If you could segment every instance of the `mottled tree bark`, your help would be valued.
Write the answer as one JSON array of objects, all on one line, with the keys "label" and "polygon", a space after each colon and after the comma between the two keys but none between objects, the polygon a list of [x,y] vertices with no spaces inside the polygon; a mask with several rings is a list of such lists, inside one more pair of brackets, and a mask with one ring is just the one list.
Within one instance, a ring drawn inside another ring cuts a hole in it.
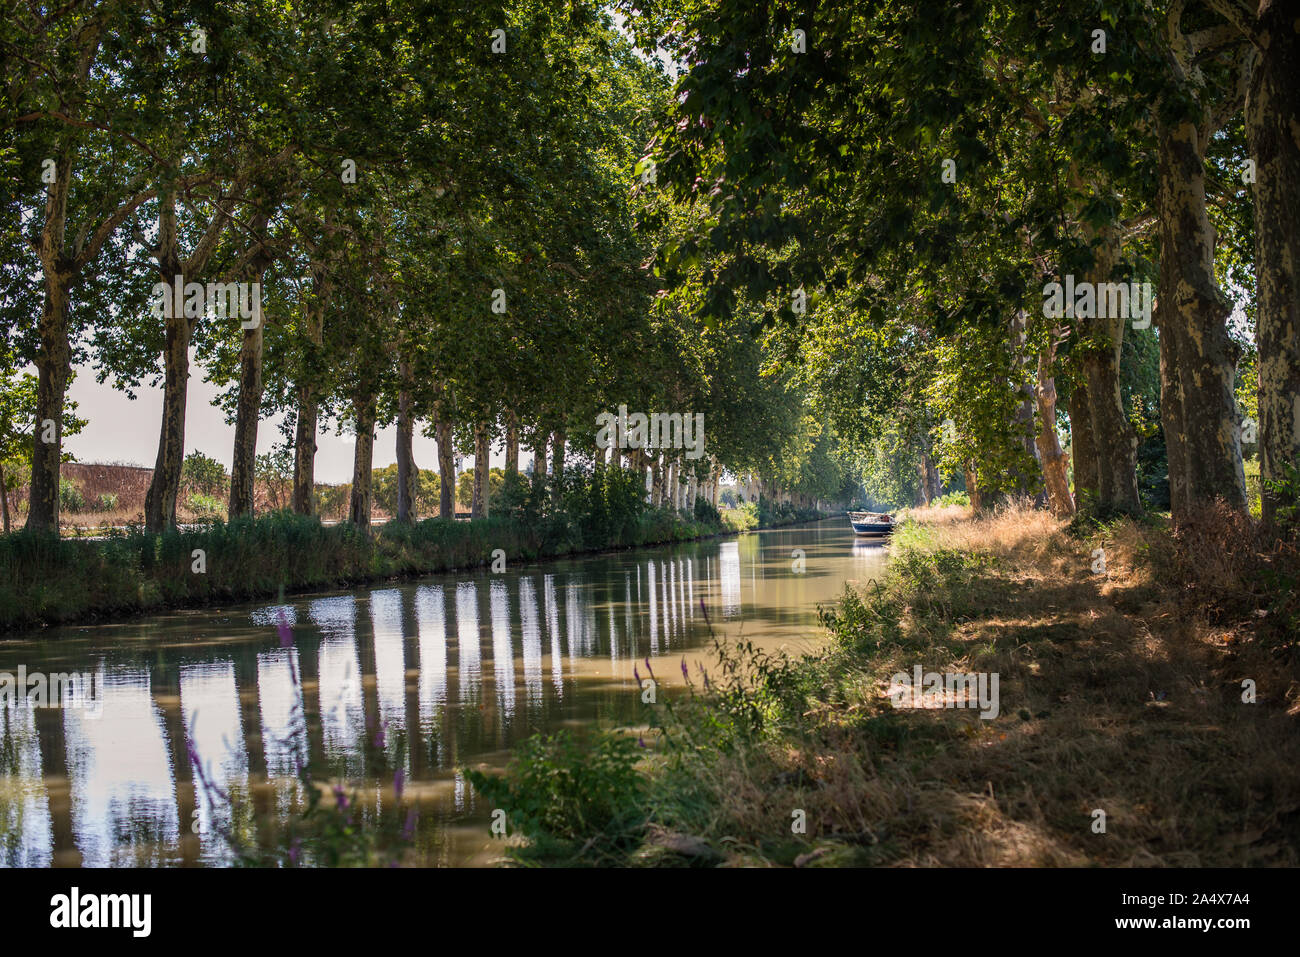
[{"label": "mottled tree bark", "polygon": [[[1027,315],[1024,310],[1016,310],[1011,321],[1010,332],[1014,386],[1020,398],[1013,415],[1012,428],[1015,439],[1024,451],[1028,459],[1037,460],[1037,453],[1034,436],[1034,393],[1026,369],[1028,358],[1025,353]],[[1017,491],[1021,496],[1029,495],[1036,478],[1032,473],[1026,474],[1017,469],[1015,473]]]},{"label": "mottled tree bark", "polygon": [[[1259,357],[1259,444],[1262,482],[1286,480],[1288,467],[1300,467],[1300,81],[1300,2],[1293,0],[1261,0],[1253,34],[1259,52],[1245,105],[1245,127],[1256,169],[1254,182],[1257,296],[1256,338]],[[1264,483],[1262,495],[1263,519],[1271,524],[1279,507],[1296,505],[1295,490],[1288,494],[1272,493]]]},{"label": "mottled tree bark", "polygon": [[456,478],[452,431],[452,423],[444,399],[435,400],[434,409],[435,437],[438,454],[440,482],[440,518],[455,519],[454,507]]},{"label": "mottled tree bark", "polygon": [[553,502],[558,502],[560,498],[565,466],[565,459],[567,440],[565,432],[561,431],[556,431],[553,436],[552,445],[552,459],[553,463],[552,476],[554,480],[551,491]]},{"label": "mottled tree bark", "polygon": [[412,412],[411,390],[413,386],[410,364],[405,358],[399,361],[399,372],[401,383],[398,399],[397,433],[396,440],[396,462],[398,469],[397,508],[396,521],[409,523],[415,520],[416,514],[415,502],[417,493],[418,473],[413,455],[414,420]]},{"label": "mottled tree bark", "polygon": [[[26,526],[29,530],[57,531],[59,518],[62,423],[67,384],[71,368],[68,334],[68,311],[70,275],[62,271],[51,274],[46,270],[46,295],[39,331],[40,346],[36,359],[38,373],[37,396],[29,511]],[[46,442],[51,435],[54,441]]]},{"label": "mottled tree bark", "polygon": [[[188,380],[188,353],[192,322],[183,314],[166,319],[164,358],[164,391],[159,443],[153,475],[145,499],[146,531],[158,533],[175,524],[177,503],[184,452],[184,428]],[[172,257],[164,257],[163,269],[169,261],[181,276],[179,262]]]},{"label": "mottled tree bark", "polygon": [[352,487],[349,502],[349,521],[368,532],[371,523],[372,501],[372,483],[374,432],[376,417],[376,399],[372,396],[358,398],[354,404],[356,419],[356,438]]},{"label": "mottled tree bark", "polygon": [[1035,440],[1042,469],[1049,508],[1057,517],[1067,517],[1074,514],[1075,508],[1068,484],[1065,455],[1061,448],[1056,430],[1056,412],[1057,392],[1051,370],[1055,355],[1056,344],[1054,340],[1040,353],[1037,386],[1035,392],[1039,421],[1039,430]]},{"label": "mottled tree bark", "polygon": [[533,470],[534,476],[546,476],[548,472],[548,443],[546,434],[543,433],[538,436],[533,448],[534,459],[533,466]]},{"label": "mottled tree bark", "polygon": [[206,312],[206,304],[192,304],[184,294],[184,284],[192,278],[201,275],[230,217],[228,208],[220,203],[188,258],[182,258],[179,251],[180,239],[176,218],[176,191],[169,187],[160,190],[158,244],[154,254],[161,282],[174,286],[173,304],[165,317],[164,378],[165,383],[159,445],[155,467],[145,502],[146,529],[154,534],[174,525],[184,451],[185,415],[188,385],[188,348],[195,329]]},{"label": "mottled tree bark", "polygon": [[295,454],[292,499],[292,510],[300,515],[315,515],[314,474],[314,459],[317,449],[316,441],[319,401],[316,389],[310,383],[300,383],[296,391],[297,399],[297,409],[294,444]]},{"label": "mottled tree bark", "polygon": [[[1174,512],[1175,525],[1187,519],[1198,508],[1220,497],[1233,509],[1246,510],[1246,494],[1234,391],[1234,381],[1238,350],[1229,337],[1225,323],[1231,308],[1218,286],[1214,270],[1215,232],[1206,214],[1204,153],[1195,124],[1186,119],[1158,123],[1160,252],[1161,266],[1159,317],[1163,366],[1173,373],[1162,382],[1162,405],[1181,406],[1181,435],[1169,435],[1180,423],[1164,416],[1167,445],[1186,444],[1180,462],[1170,457],[1171,489],[1176,466],[1182,470],[1187,495]],[[1166,387],[1177,392],[1166,396]]]},{"label": "mottled tree bark", "polygon": [[1075,508],[1084,508],[1089,503],[1096,504],[1098,492],[1097,464],[1092,419],[1092,409],[1085,375],[1081,371],[1074,379],[1069,401],[1071,461],[1073,474]]},{"label": "mottled tree bark", "polygon": [[519,422],[517,414],[512,408],[506,414],[505,451],[505,474],[517,474],[519,470]]},{"label": "mottled tree bark", "polygon": [[1161,414],[1162,428],[1166,441],[1166,452],[1172,516],[1186,516],[1188,512],[1189,492],[1189,471],[1186,460],[1188,452],[1185,436],[1184,415],[1179,380],[1178,337],[1172,329],[1165,335],[1160,309],[1155,314],[1157,327],[1161,330],[1159,365],[1161,381]]},{"label": "mottled tree bark", "polygon": [[[1087,388],[1096,474],[1096,503],[1101,510],[1138,514],[1142,511],[1136,476],[1136,434],[1125,413],[1120,386],[1120,365],[1126,316],[1103,317],[1099,315],[1078,320],[1086,336],[1086,346],[1081,351],[1081,362]],[[1112,275],[1119,258],[1119,243],[1112,231],[1104,231],[1096,248],[1096,260],[1086,277],[1096,291],[1104,283],[1118,281]],[[1098,296],[1095,312],[1105,311]]]},{"label": "mottled tree bark", "polygon": [[256,446],[263,386],[262,372],[263,356],[263,327],[260,321],[256,328],[244,330],[240,358],[240,378],[233,453],[228,514],[231,518],[242,515],[251,516],[254,512]]},{"label": "mottled tree bark", "polygon": [[490,445],[488,425],[480,422],[476,424],[474,429],[475,457],[471,511],[471,518],[486,518],[489,513],[488,493],[489,485],[489,459]]},{"label": "mottled tree bark", "polygon": [[[302,344],[305,353],[303,367],[297,370],[298,380],[296,384],[297,412],[295,427],[295,459],[292,508],[295,513],[303,515],[316,514],[314,482],[314,457],[318,448],[316,443],[321,389],[318,385],[319,368],[324,341],[325,316],[333,293],[333,282],[331,278],[331,255],[326,249],[314,248],[309,268],[312,279],[313,295],[305,310],[305,333]],[[327,213],[325,226],[327,239],[333,228],[333,216]]]},{"label": "mottled tree bark", "polygon": [[[264,318],[259,300],[255,305],[256,327],[243,330],[240,357],[240,375],[237,405],[228,515],[233,518],[238,515],[253,515],[255,508],[255,475],[256,447],[263,392]],[[252,247],[247,268],[249,281],[257,283],[260,290],[265,274],[274,258],[267,242],[268,213],[259,213],[255,218],[252,231]]]}]

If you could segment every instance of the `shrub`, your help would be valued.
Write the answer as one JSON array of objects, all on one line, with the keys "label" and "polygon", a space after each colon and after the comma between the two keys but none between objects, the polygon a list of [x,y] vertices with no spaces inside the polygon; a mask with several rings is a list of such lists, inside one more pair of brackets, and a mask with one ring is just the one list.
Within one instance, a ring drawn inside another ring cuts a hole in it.
[{"label": "shrub", "polygon": [[60,478],[60,507],[61,511],[72,513],[78,513],[84,510],[85,502],[82,492],[70,479]]},{"label": "shrub", "polygon": [[694,504],[694,517],[696,521],[707,525],[720,526],[722,521],[719,511],[705,497],[696,497]]},{"label": "shrub", "polygon": [[214,496],[198,493],[190,495],[186,502],[187,508],[194,516],[197,521],[212,521],[219,520],[225,517],[225,506]]},{"label": "shrub", "polygon": [[101,512],[112,511],[116,509],[118,505],[118,495],[111,493],[100,493],[95,500],[95,506],[96,510]]},{"label": "shrub", "polygon": [[182,464],[181,479],[182,486],[192,492],[207,496],[218,496],[225,492],[229,478],[225,468],[221,463],[198,450],[194,450],[186,456]]},{"label": "shrub", "polygon": [[470,782],[491,805],[504,810],[510,823],[538,846],[543,853],[572,851],[574,842],[584,841],[584,854],[595,844],[609,854],[633,848],[646,822],[644,779],[637,769],[641,751],[636,741],[618,733],[598,732],[583,740],[567,729],[550,736],[534,736],[520,743],[504,775],[488,775],[472,769],[465,773]]},{"label": "shrub", "polygon": [[970,507],[970,498],[968,493],[964,491],[953,491],[944,494],[935,499],[931,503],[932,507],[942,507],[951,506]]}]

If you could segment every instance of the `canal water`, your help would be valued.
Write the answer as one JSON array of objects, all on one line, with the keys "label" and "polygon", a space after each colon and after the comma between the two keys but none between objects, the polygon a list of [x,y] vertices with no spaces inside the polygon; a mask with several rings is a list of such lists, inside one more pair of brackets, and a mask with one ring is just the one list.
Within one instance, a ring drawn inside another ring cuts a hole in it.
[{"label": "canal water", "polygon": [[[647,718],[633,667],[645,678],[647,657],[662,696],[683,693],[682,660],[698,685],[700,668],[717,668],[712,637],[747,640],[766,650],[806,651],[824,639],[816,609],[836,601],[845,582],[874,579],[884,566],[887,548],[856,541],[843,520],[707,541],[477,572],[433,576],[412,582],[221,608],[174,612],[124,623],[50,629],[36,638],[0,641],[0,675],[28,676],[26,700],[10,693],[0,707],[0,866],[157,866],[230,864],[231,850],[221,832],[270,832],[301,808],[296,766],[305,761],[316,779],[343,782],[373,809],[398,804],[393,768],[401,768],[401,808],[411,807],[415,846],[404,860],[416,865],[485,865],[501,858],[502,844],[489,833],[490,810],[465,780],[463,768],[501,769],[518,741],[539,731],[581,726],[636,727]],[[60,707],[38,707],[31,676],[63,674]],[[283,643],[276,625],[290,624],[293,643]]]}]

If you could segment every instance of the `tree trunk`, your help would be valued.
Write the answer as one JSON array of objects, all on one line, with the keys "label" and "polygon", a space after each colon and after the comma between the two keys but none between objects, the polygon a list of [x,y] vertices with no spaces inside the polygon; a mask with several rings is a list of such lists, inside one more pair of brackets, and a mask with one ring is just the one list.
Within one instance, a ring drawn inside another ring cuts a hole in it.
[{"label": "tree trunk", "polygon": [[1086,375],[1081,369],[1074,377],[1069,402],[1071,462],[1073,468],[1074,498],[1076,509],[1086,508],[1090,504],[1095,505],[1098,500],[1098,471],[1092,414],[1092,404],[1088,389]]},{"label": "tree trunk", "polygon": [[314,457],[317,451],[316,438],[319,402],[317,391],[312,385],[304,383],[297,387],[297,413],[295,427],[295,456],[292,497],[292,511],[300,515],[315,515],[314,474]]},{"label": "tree trunk", "polygon": [[490,447],[488,427],[486,423],[477,423],[474,429],[475,459],[471,513],[471,518],[487,518],[489,513],[488,493],[489,485],[489,457]]},{"label": "tree trunk", "polygon": [[979,488],[977,474],[973,460],[967,460],[964,466],[964,472],[966,488],[972,509],[977,512],[984,508],[983,496]]},{"label": "tree trunk", "polygon": [[[145,502],[146,530],[156,534],[175,525],[177,504],[184,453],[184,432],[188,379],[188,352],[192,324],[181,309],[181,315],[166,318],[164,357],[165,382],[159,443],[155,466]],[[173,275],[182,277],[172,282],[184,283],[184,276],[178,263],[165,257],[176,270]]]},{"label": "tree trunk", "polygon": [[440,517],[447,519],[455,519],[454,507],[456,478],[452,431],[452,424],[442,400],[436,400],[434,408],[435,435],[438,453],[440,484]]},{"label": "tree trunk", "polygon": [[[1175,525],[1187,519],[1196,509],[1220,497],[1232,508],[1245,511],[1246,495],[1233,383],[1239,350],[1229,338],[1225,322],[1231,306],[1219,290],[1214,271],[1215,232],[1206,214],[1204,157],[1195,124],[1185,119],[1158,123],[1160,254],[1160,323],[1162,368],[1168,359],[1171,375],[1162,385],[1162,408],[1167,400],[1181,407],[1181,435],[1170,435],[1171,418],[1164,419],[1167,445],[1185,443],[1181,466],[1187,497],[1174,512]],[[1165,396],[1165,384],[1175,389],[1177,396]],[[1170,455],[1171,490],[1176,462]]]},{"label": "tree trunk", "polygon": [[664,497],[664,464],[660,455],[656,454],[651,463],[651,504],[657,508],[662,506]]},{"label": "tree trunk", "polygon": [[[1013,313],[1010,329],[1011,335],[1012,369],[1015,380],[1012,384],[1020,397],[1013,415],[1013,434],[1017,443],[1024,450],[1027,460],[1037,461],[1037,451],[1035,442],[1033,421],[1035,401],[1033,387],[1026,372],[1028,358],[1025,353],[1027,314],[1022,308]],[[1016,491],[1026,497],[1035,483],[1033,473],[1025,474],[1016,469]]]},{"label": "tree trunk", "polygon": [[3,461],[0,461],[0,514],[2,514],[3,526],[4,533],[7,534],[11,531],[10,515],[8,497],[8,492],[3,467]]},{"label": "tree trunk", "polygon": [[[76,269],[64,256],[68,197],[71,185],[73,150],[65,147],[56,157],[55,180],[47,191],[44,221],[37,250],[42,267],[45,295],[39,330],[39,346],[34,361],[38,371],[37,403],[28,515],[25,527],[30,530],[57,532],[59,520],[63,409],[71,366],[68,320],[70,292]],[[49,431],[44,426],[52,421],[52,442],[45,441]],[[84,60],[83,77],[89,68],[89,60]]]},{"label": "tree trunk", "polygon": [[507,475],[513,474],[517,475],[519,470],[519,421],[516,413],[512,409],[507,411],[506,420],[505,447],[505,471]]},{"label": "tree trunk", "polygon": [[[256,328],[243,330],[240,358],[240,379],[237,405],[228,516],[253,515],[255,508],[255,468],[257,436],[263,391],[264,321],[259,300],[255,306]],[[265,274],[274,258],[266,243],[269,216],[263,213],[256,216],[253,227],[253,237],[259,248],[249,261],[248,280],[257,283],[260,290]]]},{"label": "tree trunk", "polygon": [[[1086,377],[1097,482],[1097,506],[1104,512],[1117,511],[1137,515],[1142,511],[1136,476],[1137,437],[1124,411],[1120,385],[1120,365],[1126,316],[1118,315],[1113,317],[1096,316],[1079,320],[1088,344],[1082,352],[1083,373]],[[1120,253],[1118,241],[1111,232],[1102,232],[1095,263],[1086,278],[1096,289],[1112,280],[1112,274]],[[1103,312],[1099,300],[1095,312]]]},{"label": "tree trunk", "polygon": [[1039,419],[1039,430],[1035,440],[1042,469],[1049,507],[1057,517],[1068,517],[1074,514],[1075,509],[1067,478],[1065,455],[1060,446],[1056,430],[1056,408],[1057,396],[1054,377],[1050,373],[1055,354],[1055,338],[1039,355],[1038,380],[1035,395]]},{"label": "tree trunk", "polygon": [[244,329],[240,358],[241,369],[232,461],[228,514],[230,518],[253,515],[255,506],[255,466],[257,437],[263,388],[262,370],[263,356],[263,323],[259,323],[255,329]]},{"label": "tree trunk", "polygon": [[[325,311],[334,287],[330,278],[328,254],[316,253],[310,265],[314,296],[307,313],[306,334],[304,345],[307,355],[303,368],[298,370],[297,395],[297,417],[295,427],[295,459],[292,509],[296,514],[315,515],[316,507],[314,487],[314,457],[318,448],[316,443],[321,389],[317,383],[318,372],[313,368],[323,346],[324,338]],[[327,214],[326,229],[331,230],[332,215]]]},{"label": "tree trunk", "polygon": [[159,192],[158,245],[154,255],[162,282],[173,287],[172,309],[165,311],[164,400],[157,459],[145,504],[146,529],[156,534],[175,524],[184,450],[185,418],[189,371],[188,348],[195,330],[206,313],[206,302],[191,303],[183,288],[188,278],[201,275],[228,220],[228,211],[221,203],[188,257],[183,259],[179,252],[181,239],[176,220],[176,192],[168,185]]},{"label": "tree trunk", "polygon": [[1161,423],[1166,442],[1167,467],[1172,517],[1186,517],[1189,509],[1189,471],[1186,460],[1188,452],[1185,438],[1184,413],[1181,397],[1182,391],[1179,384],[1178,337],[1174,332],[1164,333],[1159,309],[1155,316],[1157,327],[1161,329],[1159,365],[1161,380]]},{"label": "tree trunk", "polygon": [[546,435],[543,433],[537,438],[533,451],[534,455],[533,470],[534,476],[546,476],[548,469],[548,444]]},{"label": "tree trunk", "polygon": [[376,416],[376,401],[374,397],[365,397],[355,401],[356,427],[356,438],[352,486],[349,503],[349,521],[363,530],[369,531],[372,508],[372,479],[374,435]]},{"label": "tree trunk", "polygon": [[412,385],[410,364],[404,359],[398,363],[402,384],[398,399],[396,454],[398,472],[396,521],[407,523],[413,522],[416,516],[415,501],[417,492],[418,472],[413,456],[414,419],[411,410],[412,403],[410,391]]},{"label": "tree trunk", "polygon": [[1260,54],[1253,72],[1245,109],[1246,132],[1257,170],[1254,182],[1257,296],[1256,338],[1259,358],[1259,442],[1264,522],[1272,523],[1279,507],[1297,505],[1295,485],[1287,495],[1269,491],[1267,481],[1286,480],[1288,467],[1300,467],[1300,275],[1300,85],[1300,34],[1297,30],[1300,6],[1295,0],[1278,0],[1260,5],[1256,30]]},{"label": "tree trunk", "polygon": [[551,491],[553,503],[560,500],[565,467],[565,459],[567,439],[564,431],[556,431],[553,436],[552,451],[553,468],[552,472],[553,482]]},{"label": "tree trunk", "polygon": [[[57,532],[59,520],[62,423],[67,383],[71,367],[68,334],[68,314],[70,274],[59,272],[50,277],[47,271],[45,301],[40,328],[40,350],[35,358],[38,371],[37,400],[29,510],[25,528],[32,530]],[[44,441],[51,430],[54,442]],[[46,429],[45,422],[53,422],[52,430]]]}]

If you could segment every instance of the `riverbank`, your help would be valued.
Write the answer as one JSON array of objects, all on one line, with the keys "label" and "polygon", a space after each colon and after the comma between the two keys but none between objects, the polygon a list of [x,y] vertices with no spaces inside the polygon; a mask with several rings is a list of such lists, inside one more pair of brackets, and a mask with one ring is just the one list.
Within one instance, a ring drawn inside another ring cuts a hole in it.
[{"label": "riverbank", "polygon": [[0,633],[49,625],[119,618],[171,608],[195,608],[223,602],[252,600],[486,566],[652,546],[819,520],[821,513],[784,511],[759,517],[756,508],[719,518],[689,519],[667,509],[653,509],[617,522],[552,515],[539,520],[499,517],[460,521],[433,519],[408,524],[388,522],[365,533],[352,524],[324,525],[317,519],[280,512],[261,517],[149,535],[137,530],[113,533],[97,540],[62,539],[20,532],[0,537]]},{"label": "riverbank", "polygon": [[[1121,866],[1295,866],[1300,860],[1300,664],[1297,659],[1297,561],[1294,546],[1265,548],[1242,520],[1212,516],[1176,540],[1161,520],[1069,527],[1040,511],[1010,510],[974,519],[960,508],[920,513],[896,535],[885,580],[847,591],[835,611],[823,615],[830,637],[823,651],[797,661],[773,660],[730,646],[708,681],[696,675],[692,692],[650,708],[648,730],[597,736],[580,750],[570,742],[534,743],[502,779],[472,778],[511,812],[518,857],[543,863],[652,865]],[[903,675],[922,672],[998,675],[995,717],[951,705],[942,709],[894,707]],[[603,794],[599,807],[563,787],[565,760],[585,766],[584,790]],[[530,787],[535,767],[551,762],[546,789]]]}]

